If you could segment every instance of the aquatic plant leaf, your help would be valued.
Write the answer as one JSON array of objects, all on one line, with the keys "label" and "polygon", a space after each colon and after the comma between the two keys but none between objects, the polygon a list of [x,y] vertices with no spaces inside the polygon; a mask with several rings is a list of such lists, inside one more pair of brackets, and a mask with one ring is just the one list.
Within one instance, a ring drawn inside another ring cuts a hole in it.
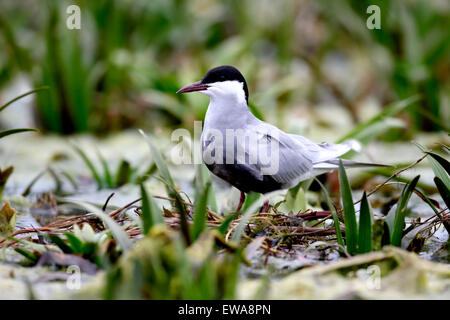
[{"label": "aquatic plant leaf", "polygon": [[347,251],[351,254],[355,254],[357,247],[357,238],[358,240],[356,217],[350,185],[344,168],[341,159],[339,162],[339,179],[341,191],[341,195],[343,206],[343,210],[345,227],[346,243]]},{"label": "aquatic plant leaf", "polygon": [[61,249],[63,253],[73,253],[73,251],[71,247],[65,243],[65,241],[58,236],[56,235],[48,234],[47,237],[57,246]]},{"label": "aquatic plant leaf", "polygon": [[35,263],[38,261],[38,257],[34,254],[31,252],[20,247],[15,247],[14,250],[31,261]]},{"label": "aquatic plant leaf", "polygon": [[224,235],[227,233],[230,223],[234,220],[239,216],[240,212],[238,212],[234,213],[228,214],[217,229],[220,233],[220,234]]},{"label": "aquatic plant leaf", "polygon": [[217,207],[215,190],[211,180],[210,173],[205,164],[204,163],[195,165],[195,178],[196,198],[198,197],[198,193],[201,193],[206,186],[206,184],[210,183],[209,192],[208,197],[207,204],[212,211],[217,212]]},{"label": "aquatic plant leaf", "polygon": [[188,246],[192,243],[191,239],[191,235],[189,229],[189,225],[187,220],[188,214],[186,206],[179,192],[178,192],[173,188],[169,186],[170,193],[175,200],[175,206],[180,216],[180,221],[181,231],[185,240],[187,246]]},{"label": "aquatic plant leaf", "polygon": [[90,159],[89,159],[84,151],[79,147],[76,144],[72,143],[72,146],[74,149],[80,156],[88,168],[91,172],[92,175],[98,186],[98,188],[102,188],[103,186],[103,181],[100,175]]},{"label": "aquatic plant leaf", "polygon": [[72,251],[76,253],[80,253],[82,252],[83,244],[82,240],[81,240],[73,234],[69,232],[65,232],[64,234],[69,242],[71,247]]},{"label": "aquatic plant leaf", "polygon": [[198,198],[196,198],[194,211],[192,231],[192,240],[195,241],[203,231],[206,227],[206,224],[208,213],[207,203],[211,186],[211,183],[207,183],[204,189],[203,193],[200,193]]},{"label": "aquatic plant leaf", "polygon": [[83,223],[80,228],[77,223],[74,225],[73,230],[74,235],[78,238],[83,242],[98,243],[101,239],[102,235],[101,231],[100,233],[96,233],[93,229],[89,223]]},{"label": "aquatic plant leaf", "polygon": [[358,253],[366,253],[372,251],[372,216],[369,204],[367,198],[366,193],[364,192],[361,200],[360,213],[359,225],[358,240]]},{"label": "aquatic plant leaf", "polygon": [[407,210],[407,205],[420,177],[418,174],[411,182],[405,186],[403,190],[395,212],[395,217],[393,227],[391,233],[391,244],[395,246],[400,246],[401,244],[402,235],[405,222],[404,222]]},{"label": "aquatic plant leaf", "polygon": [[121,247],[123,251],[129,250],[132,246],[132,242],[127,234],[117,222],[113,220],[110,216],[106,214],[96,207],[88,203],[81,201],[71,202],[75,204],[83,207],[87,210],[101,219],[109,230],[114,238]]},{"label": "aquatic plant leaf", "polygon": [[[113,182],[112,175],[107,163],[107,162],[99,150],[97,148],[97,154],[103,168],[104,178],[105,183],[108,188],[114,188],[115,186]],[[116,186],[118,186],[117,183]]]},{"label": "aquatic plant leaf", "polygon": [[9,101],[0,107],[0,112],[7,108],[8,106],[22,98],[31,94],[44,90],[48,90],[50,88],[47,86],[42,86],[44,87],[37,88],[20,95]]},{"label": "aquatic plant leaf", "polygon": [[[98,258],[95,255],[97,251],[98,246],[96,243],[86,242],[87,243],[83,243],[83,245],[79,253],[83,255],[83,257],[88,259],[90,260],[94,260],[95,262],[95,258]],[[99,260],[102,257],[98,257]]]},{"label": "aquatic plant leaf", "polygon": [[31,191],[31,190],[34,185],[47,171],[46,169],[35,176],[27,186],[21,195],[25,197],[28,196]]},{"label": "aquatic plant leaf", "polygon": [[62,170],[61,173],[72,186],[74,190],[78,190],[78,184],[76,179],[68,172],[64,170]]},{"label": "aquatic plant leaf", "polygon": [[143,184],[140,185],[142,206],[141,208],[142,214],[142,218],[143,234],[146,235],[153,226],[157,224],[164,224],[165,222],[161,211],[154,201],[153,198],[149,197],[147,192]]},{"label": "aquatic plant leaf", "polygon": [[155,163],[151,163],[147,170],[143,173],[138,176],[136,176],[131,180],[133,180],[135,184],[140,184],[144,182],[149,179],[151,175],[155,172],[156,172],[157,168]]},{"label": "aquatic plant leaf", "polygon": [[[344,136],[337,140],[337,143],[340,143],[350,139],[358,139],[358,136],[363,134],[366,131],[371,130],[371,127],[389,117],[395,116],[395,115],[404,110],[420,99],[421,96],[415,95],[400,101],[394,103],[384,108],[379,114],[367,121],[362,123],[357,126]],[[368,134],[364,134],[366,136]]]},{"label": "aquatic plant leaf", "polygon": [[450,175],[450,162],[445,159],[439,155],[435,153],[431,152],[427,152],[427,154],[428,154],[438,162],[447,173],[448,174]]},{"label": "aquatic plant leaf", "polygon": [[288,190],[285,197],[285,201],[281,205],[282,210],[289,212],[298,213],[298,212],[306,210],[307,203],[306,198],[306,190],[308,190],[311,183],[313,179],[308,179],[310,180],[303,181]]},{"label": "aquatic plant leaf", "polygon": [[439,177],[434,177],[434,181],[443,200],[448,209],[449,207],[450,209],[450,190],[442,181]]},{"label": "aquatic plant leaf", "polygon": [[174,187],[174,183],[171,175],[169,171],[166,163],[163,158],[161,154],[154,144],[151,138],[145,134],[143,130],[139,129],[140,134],[144,137],[148,144],[150,148],[153,159],[157,167],[159,172],[164,180],[172,187]]},{"label": "aquatic plant leaf", "polygon": [[[429,205],[429,206],[434,212],[441,220],[448,233],[450,234],[450,222],[444,219],[441,218],[443,218],[441,212],[435,207],[440,205],[439,204],[434,202],[436,201],[430,198],[421,191],[418,189],[416,189],[415,192],[423,201]],[[445,204],[446,204],[448,208],[450,204],[450,190],[446,188],[446,187],[443,183],[438,177],[434,177],[434,181],[443,200]]]},{"label": "aquatic plant leaf", "polygon": [[425,152],[431,156],[432,157],[427,157],[430,162],[434,173],[443,183],[446,187],[448,189],[450,189],[450,164],[447,160],[436,154],[431,152]]},{"label": "aquatic plant leaf", "polygon": [[245,201],[242,207],[241,212],[244,212],[254,203],[261,197],[261,195],[260,193],[256,193],[252,192],[247,194],[246,195]]},{"label": "aquatic plant leaf", "polygon": [[320,186],[323,191],[328,206],[331,212],[337,237],[338,244],[342,246],[343,247],[345,247],[340,226],[339,218],[335,207],[331,199],[327,190],[323,184],[321,183],[319,179],[315,178],[314,177],[315,180]]},{"label": "aquatic plant leaf", "polygon": [[129,162],[125,160],[122,160],[119,165],[117,172],[116,177],[115,187],[119,187],[126,184],[130,182],[131,172],[132,174],[131,166]]}]

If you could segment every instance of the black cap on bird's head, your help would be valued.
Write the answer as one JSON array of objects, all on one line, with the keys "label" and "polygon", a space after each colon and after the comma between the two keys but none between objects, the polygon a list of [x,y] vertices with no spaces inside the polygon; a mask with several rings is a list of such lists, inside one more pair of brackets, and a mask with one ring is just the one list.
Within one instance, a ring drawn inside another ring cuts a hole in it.
[{"label": "black cap on bird's head", "polygon": [[223,66],[215,67],[207,72],[203,78],[199,81],[186,86],[176,92],[178,93],[182,93],[207,90],[212,84],[217,83],[228,81],[236,81],[242,84],[242,88],[245,93],[245,98],[248,103],[248,88],[245,79],[238,69],[232,66],[225,65]]}]

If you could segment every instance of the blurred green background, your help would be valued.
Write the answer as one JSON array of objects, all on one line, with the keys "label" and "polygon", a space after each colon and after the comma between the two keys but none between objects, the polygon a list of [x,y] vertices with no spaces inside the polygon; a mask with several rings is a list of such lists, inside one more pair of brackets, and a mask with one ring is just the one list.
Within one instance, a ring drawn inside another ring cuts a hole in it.
[{"label": "blurred green background", "polygon": [[[135,127],[151,128],[164,127],[193,127],[193,120],[203,118],[208,102],[206,97],[194,94],[177,96],[174,92],[185,84],[199,80],[208,69],[223,64],[232,64],[242,71],[249,85],[251,107],[256,114],[285,129],[290,128],[289,118],[300,119],[318,106],[339,105],[355,125],[368,117],[372,105],[378,113],[382,106],[418,94],[422,99],[408,108],[401,116],[404,126],[395,126],[380,137],[386,140],[409,139],[418,131],[450,130],[450,4],[448,0],[373,1],[357,0],[341,1],[285,0],[281,1],[259,0],[192,0],[87,0],[71,1],[49,0],[2,0],[0,6],[0,104],[6,100],[3,96],[14,84],[18,76],[25,80],[30,88],[49,86],[49,90],[36,94],[33,109],[36,125],[44,132],[67,134],[87,131],[99,134]],[[67,8],[72,3],[81,7],[81,30],[69,30],[66,26]],[[370,30],[366,28],[367,6],[377,4],[381,9],[381,30]]]}]

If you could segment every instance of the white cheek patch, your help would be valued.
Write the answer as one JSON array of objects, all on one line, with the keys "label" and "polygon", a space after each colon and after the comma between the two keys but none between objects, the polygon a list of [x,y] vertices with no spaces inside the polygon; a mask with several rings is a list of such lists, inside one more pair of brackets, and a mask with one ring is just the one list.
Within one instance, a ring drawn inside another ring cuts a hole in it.
[{"label": "white cheek patch", "polygon": [[237,97],[238,102],[242,103],[246,102],[245,92],[243,88],[243,83],[235,80],[231,81],[229,81],[217,82],[209,84],[210,88],[206,91],[208,91],[213,94],[227,96],[231,96],[233,95]]}]

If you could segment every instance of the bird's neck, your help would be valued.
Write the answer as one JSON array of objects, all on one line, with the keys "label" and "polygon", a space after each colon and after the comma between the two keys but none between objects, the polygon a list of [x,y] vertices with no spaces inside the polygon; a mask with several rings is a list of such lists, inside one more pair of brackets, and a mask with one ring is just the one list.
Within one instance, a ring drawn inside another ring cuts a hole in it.
[{"label": "bird's neck", "polygon": [[212,97],[209,104],[206,114],[204,122],[204,128],[215,129],[237,129],[244,128],[253,115],[250,111],[246,102],[221,99],[216,98]]}]

